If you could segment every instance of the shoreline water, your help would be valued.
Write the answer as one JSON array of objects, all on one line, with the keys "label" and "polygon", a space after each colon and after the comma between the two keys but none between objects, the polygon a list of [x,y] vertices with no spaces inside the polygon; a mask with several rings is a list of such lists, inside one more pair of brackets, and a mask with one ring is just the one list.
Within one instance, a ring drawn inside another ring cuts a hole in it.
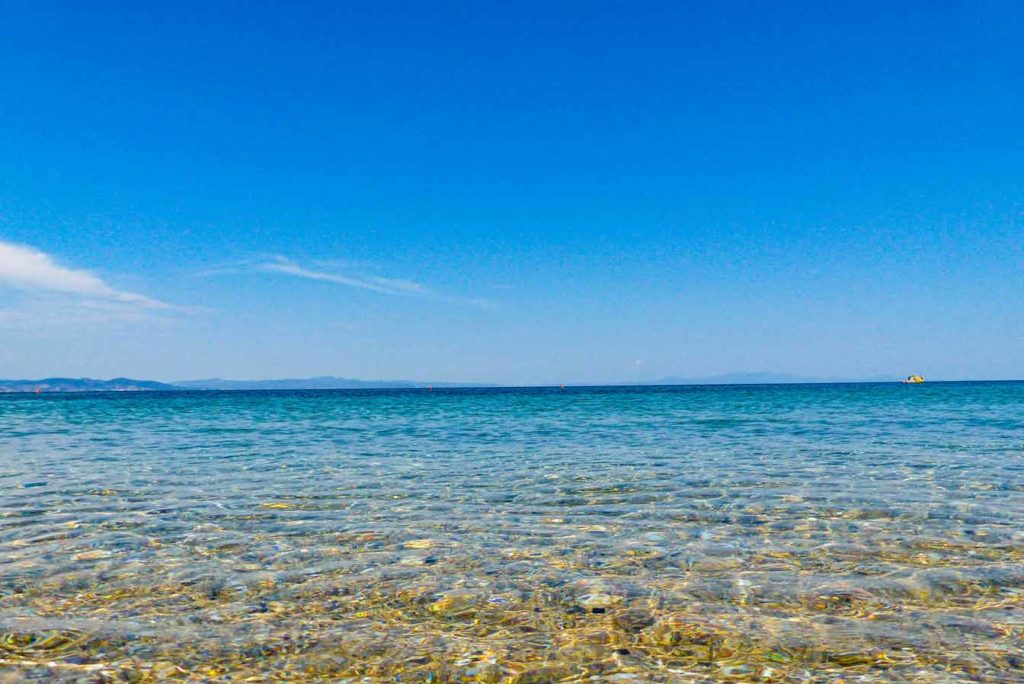
[{"label": "shoreline water", "polygon": [[345,681],[837,681],[1015,681],[1024,675],[1024,383],[877,384],[599,388],[277,391],[65,395],[0,401],[0,674],[55,681],[204,681],[236,677]]}]

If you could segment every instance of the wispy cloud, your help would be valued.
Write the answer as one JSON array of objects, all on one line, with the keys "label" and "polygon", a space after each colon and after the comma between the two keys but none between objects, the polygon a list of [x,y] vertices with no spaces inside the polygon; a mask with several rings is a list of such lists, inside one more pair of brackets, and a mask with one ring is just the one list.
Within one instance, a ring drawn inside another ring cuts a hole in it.
[{"label": "wispy cloud", "polygon": [[116,288],[91,271],[61,265],[51,256],[33,247],[0,241],[0,288],[7,287],[22,292],[24,296],[18,306],[0,309],[0,322],[9,327],[29,328],[82,323],[99,323],[121,321],[139,321],[156,311],[185,310],[180,307],[137,293]]},{"label": "wispy cloud", "polygon": [[326,282],[392,295],[430,295],[435,293],[418,283],[407,280],[393,279],[376,276],[356,276],[313,270],[302,266],[282,256],[276,256],[271,260],[257,265],[258,270],[285,274],[306,279]]},{"label": "wispy cloud", "polygon": [[275,256],[254,265],[256,270],[287,275],[300,278],[371,291],[385,295],[415,297],[440,301],[465,304],[482,308],[494,308],[494,304],[484,299],[455,297],[438,292],[420,283],[410,280],[362,274],[346,274],[323,270],[317,270],[299,264],[283,256]]},{"label": "wispy cloud", "polygon": [[122,323],[140,323],[152,321],[152,312],[147,309],[115,302],[96,300],[78,300],[63,296],[41,295],[20,303],[17,307],[0,308],[0,325],[4,330],[33,331],[64,328],[85,325],[98,325]]}]

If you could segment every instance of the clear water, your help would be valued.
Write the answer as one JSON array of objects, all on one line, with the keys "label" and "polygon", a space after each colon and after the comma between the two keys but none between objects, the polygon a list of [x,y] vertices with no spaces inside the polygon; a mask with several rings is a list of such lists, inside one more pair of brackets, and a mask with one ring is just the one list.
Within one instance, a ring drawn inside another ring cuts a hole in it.
[{"label": "clear water", "polygon": [[320,680],[361,682],[1022,681],[1024,669],[1024,383],[922,384],[537,390],[27,395],[0,396],[0,681]]}]

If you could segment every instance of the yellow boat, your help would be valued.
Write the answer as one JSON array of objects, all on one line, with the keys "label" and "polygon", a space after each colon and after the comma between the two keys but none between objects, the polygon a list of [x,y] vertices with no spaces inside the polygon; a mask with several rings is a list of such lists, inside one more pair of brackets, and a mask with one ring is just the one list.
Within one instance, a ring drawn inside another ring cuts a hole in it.
[{"label": "yellow boat", "polygon": [[919,384],[925,382],[923,376],[916,374],[912,374],[902,381],[905,384]]}]

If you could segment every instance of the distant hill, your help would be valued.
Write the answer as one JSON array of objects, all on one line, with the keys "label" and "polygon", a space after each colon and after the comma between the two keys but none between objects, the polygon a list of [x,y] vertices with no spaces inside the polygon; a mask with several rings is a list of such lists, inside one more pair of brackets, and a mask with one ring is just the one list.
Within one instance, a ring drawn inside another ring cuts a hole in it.
[{"label": "distant hill", "polygon": [[85,378],[48,378],[36,380],[0,380],[0,393],[29,392],[83,392],[106,391],[174,391],[180,389],[172,385],[153,381],[118,378],[107,380],[101,380]]},{"label": "distant hill", "polygon": [[177,388],[193,390],[311,390],[334,389],[401,389],[434,387],[439,388],[462,387],[484,387],[489,385],[468,383],[434,382],[423,382],[407,380],[383,381],[369,381],[329,376],[308,378],[264,380],[229,380],[216,378],[212,379],[184,381],[174,383]]},{"label": "distant hill", "polygon": [[338,389],[401,389],[422,388],[485,387],[494,385],[441,382],[425,382],[406,380],[384,381],[368,381],[330,376],[309,378],[258,380],[230,380],[217,378],[170,383],[122,378],[103,380],[84,378],[51,378],[36,380],[0,380],[0,393],[31,392],[157,391],[208,390],[315,390]]},{"label": "distant hill", "polygon": [[660,385],[705,385],[748,384],[782,384],[815,383],[868,382],[889,382],[898,380],[901,376],[889,376],[885,375],[854,379],[833,377],[823,378],[809,377],[778,373],[766,372],[734,372],[712,376],[693,378],[669,377],[643,384]]},{"label": "distant hill", "polygon": [[[25,392],[66,392],[215,390],[226,391],[370,389],[409,389],[418,388],[497,387],[498,385],[477,383],[427,382],[404,380],[385,381],[381,380],[371,381],[329,376],[321,377],[261,380],[231,380],[218,378],[167,383],[121,378],[102,380],[83,378],[51,378],[36,380],[0,380],[0,393]],[[856,379],[828,378],[814,378],[767,372],[738,372],[698,378],[668,377],[644,383],[622,383],[640,385],[698,385],[769,384],[896,381],[897,377],[882,376]]]}]

